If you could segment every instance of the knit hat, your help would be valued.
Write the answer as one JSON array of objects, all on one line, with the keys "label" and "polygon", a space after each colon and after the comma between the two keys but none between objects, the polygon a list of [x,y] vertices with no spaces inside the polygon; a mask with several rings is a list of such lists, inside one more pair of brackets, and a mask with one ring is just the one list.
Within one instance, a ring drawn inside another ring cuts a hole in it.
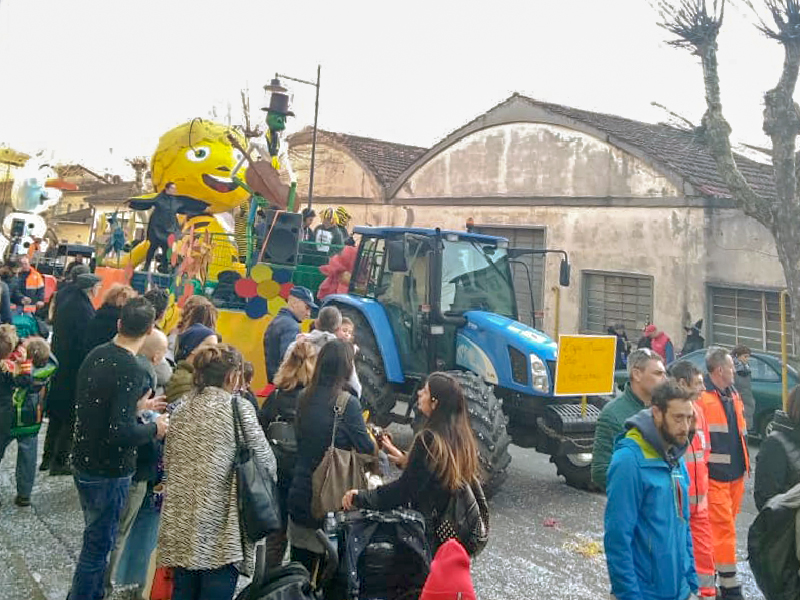
[{"label": "knit hat", "polygon": [[473,586],[470,573],[470,558],[461,544],[454,539],[450,539],[439,548],[433,561],[419,600],[476,600],[476,596]]},{"label": "knit hat", "polygon": [[208,337],[216,334],[213,330],[206,326],[199,323],[196,323],[187,328],[184,332],[179,335],[177,340],[175,356],[176,361],[184,360]]},{"label": "knit hat", "polygon": [[88,265],[81,263],[74,265],[70,271],[69,278],[71,281],[75,281],[79,275],[90,273],[92,271]]},{"label": "knit hat", "polygon": [[648,324],[644,329],[644,333],[645,335],[649,335],[654,333],[657,331],[657,327],[653,324]]},{"label": "knit hat", "polygon": [[92,273],[84,273],[77,276],[75,280],[75,286],[79,289],[84,290],[89,289],[93,287],[102,280],[97,276]]}]

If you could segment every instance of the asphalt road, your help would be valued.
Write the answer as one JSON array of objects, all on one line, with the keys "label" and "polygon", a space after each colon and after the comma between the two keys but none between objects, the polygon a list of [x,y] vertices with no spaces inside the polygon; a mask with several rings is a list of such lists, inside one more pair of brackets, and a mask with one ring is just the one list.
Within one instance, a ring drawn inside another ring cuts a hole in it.
[{"label": "asphalt road", "polygon": [[[602,548],[604,496],[574,490],[563,483],[546,457],[529,450],[513,448],[509,479],[491,501],[491,536],[487,548],[473,564],[473,579],[480,600],[523,600],[604,599],[609,597],[608,580]],[[37,477],[32,508],[19,508],[13,505],[16,446],[11,444],[0,468],[0,600],[63,600],[66,596],[80,546],[83,522],[74,485],[69,477]],[[756,513],[749,491],[739,522],[739,566],[748,600],[763,599],[752,580],[746,560],[746,531]],[[125,596],[116,593],[115,600]]]}]

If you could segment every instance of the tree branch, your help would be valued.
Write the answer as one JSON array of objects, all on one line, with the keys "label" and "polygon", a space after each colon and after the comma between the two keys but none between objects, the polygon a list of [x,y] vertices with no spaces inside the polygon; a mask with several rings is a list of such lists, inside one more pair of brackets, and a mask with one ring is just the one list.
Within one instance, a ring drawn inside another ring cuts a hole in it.
[{"label": "tree branch", "polygon": [[707,108],[702,120],[702,131],[709,151],[716,163],[720,176],[733,197],[739,204],[743,211],[771,229],[773,220],[767,200],[758,195],[737,168],[730,140],[731,127],[723,115],[717,57],[717,38],[724,18],[725,0],[714,0],[710,12],[707,0],[682,0],[677,4],[663,0],[659,4],[660,26],[679,37],[669,43],[674,46],[688,49],[701,59]]}]

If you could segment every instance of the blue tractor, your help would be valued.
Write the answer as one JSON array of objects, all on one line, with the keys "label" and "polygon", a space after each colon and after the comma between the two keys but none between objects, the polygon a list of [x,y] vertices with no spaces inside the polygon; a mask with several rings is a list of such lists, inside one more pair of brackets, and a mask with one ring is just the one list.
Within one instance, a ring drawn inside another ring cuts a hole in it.
[{"label": "blue tractor", "polygon": [[[578,398],[554,398],[554,379],[557,351],[556,343],[542,332],[519,322],[511,265],[519,256],[549,251],[509,248],[505,238],[465,232],[391,227],[360,227],[355,230],[362,238],[348,293],[328,296],[323,304],[334,304],[356,325],[357,368],[363,387],[363,401],[373,420],[384,426],[392,422],[415,424],[415,393],[426,375],[433,371],[448,371],[460,381],[467,398],[472,424],[478,443],[488,493],[495,492],[504,480],[511,458],[508,449],[510,442],[548,454],[571,486],[589,488],[592,440],[601,401],[594,398],[583,412]],[[560,285],[569,285],[569,264],[563,251]],[[399,400],[407,402],[405,410],[395,410]]]}]

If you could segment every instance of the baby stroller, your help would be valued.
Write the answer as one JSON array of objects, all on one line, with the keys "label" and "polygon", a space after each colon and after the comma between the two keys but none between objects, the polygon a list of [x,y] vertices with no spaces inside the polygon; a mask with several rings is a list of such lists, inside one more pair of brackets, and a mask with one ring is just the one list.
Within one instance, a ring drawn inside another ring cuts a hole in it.
[{"label": "baby stroller", "polygon": [[336,514],[337,540],[340,555],[338,575],[325,600],[412,600],[418,598],[430,570],[431,554],[427,537],[425,519],[420,513],[410,510],[397,509],[386,512],[362,510]]},{"label": "baby stroller", "polygon": [[431,558],[424,517],[413,510],[396,510],[381,512],[361,510],[337,513],[335,519],[327,519],[326,531],[318,530],[317,537],[327,549],[323,570],[316,587],[312,586],[308,571],[298,563],[291,563],[273,571],[266,571],[264,547],[257,548],[256,567],[253,581],[237,596],[237,600],[412,600],[418,598],[429,571]]}]

